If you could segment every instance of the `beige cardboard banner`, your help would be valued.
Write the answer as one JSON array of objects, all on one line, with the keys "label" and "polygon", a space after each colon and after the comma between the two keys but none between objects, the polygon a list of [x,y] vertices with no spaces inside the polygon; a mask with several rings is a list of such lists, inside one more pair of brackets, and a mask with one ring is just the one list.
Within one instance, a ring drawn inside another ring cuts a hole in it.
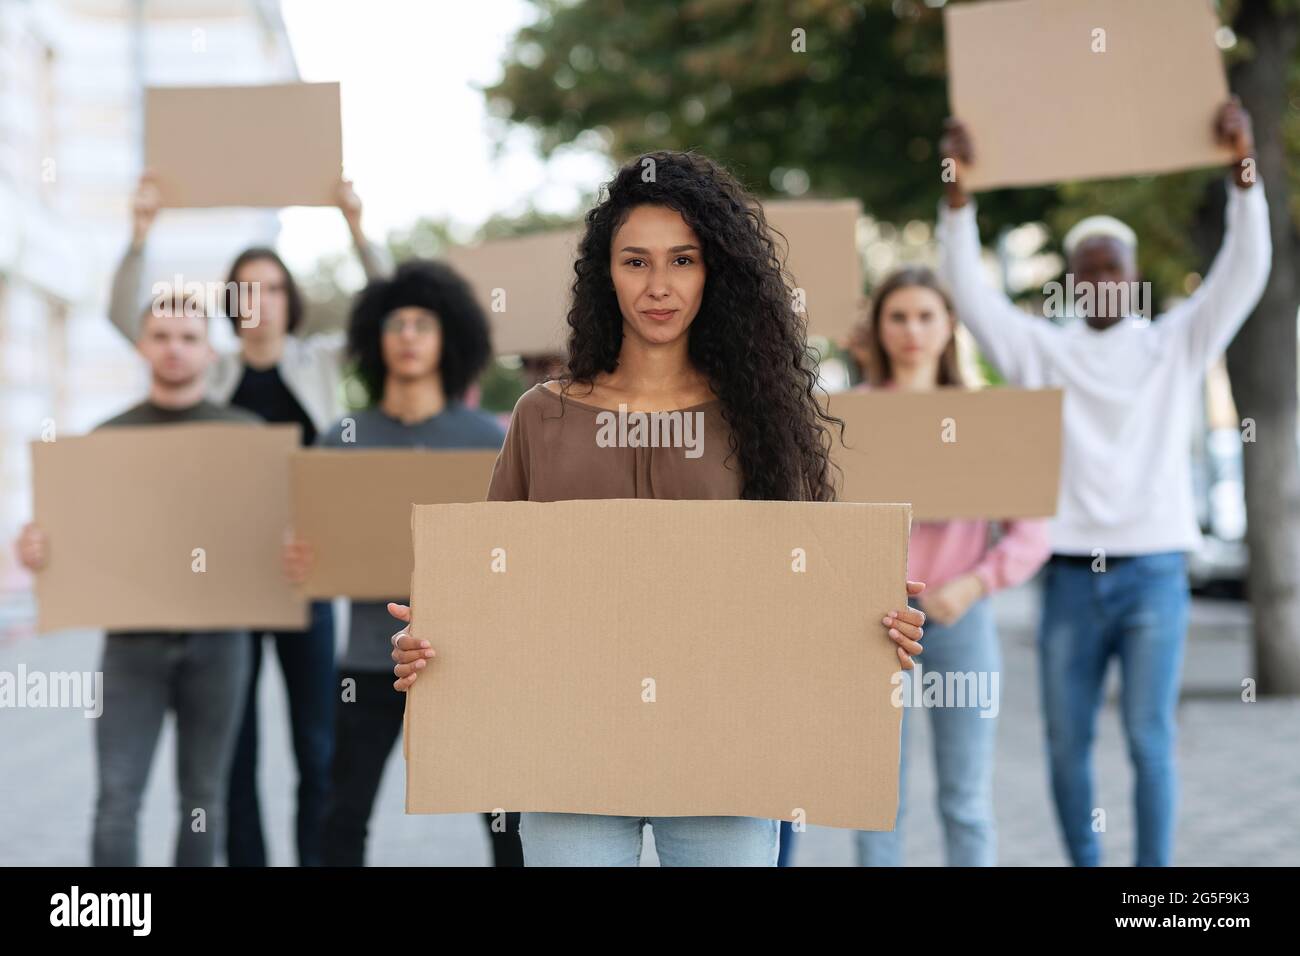
[{"label": "beige cardboard banner", "polygon": [[970,190],[1128,176],[1228,164],[1231,154],[1213,140],[1213,118],[1229,94],[1221,54],[1215,42],[1217,20],[1207,0],[997,0],[993,2],[950,4],[944,9],[951,111],[970,128],[976,158],[964,181]]},{"label": "beige cardboard banner", "polygon": [[339,83],[291,83],[253,86],[156,87],[145,90],[145,165],[153,170],[165,207],[231,207],[334,206],[342,172]]},{"label": "beige cardboard banner", "polygon": [[[567,229],[528,236],[490,241],[474,246],[452,248],[446,261],[467,279],[492,323],[494,350],[500,354],[540,355],[564,352],[576,253],[581,230]],[[808,318],[810,334],[837,338],[848,332],[860,317],[862,273],[856,246],[856,226],[862,210],[858,200],[793,200],[767,202],[763,208],[771,227],[784,235],[788,243],[776,238],[780,251],[788,250],[787,265],[802,296],[799,304]]]},{"label": "beige cardboard banner", "polygon": [[303,592],[310,597],[344,596],[368,599],[403,597],[409,593],[413,563],[410,532],[411,505],[484,500],[498,452],[485,450],[339,449],[307,449],[295,453],[291,462],[295,534],[313,547],[313,561]]},{"label": "beige cardboard banner", "polygon": [[738,501],[601,500],[421,506],[414,507],[413,634],[429,640],[439,656],[408,694],[405,731],[408,812],[545,811],[643,816],[736,815],[787,820],[802,810],[810,824],[890,830],[896,815],[901,708],[895,706],[897,655],[879,620],[904,604],[909,511],[908,506]]},{"label": "beige cardboard banner", "polygon": [[281,561],[283,537],[289,525],[289,459],[300,438],[296,425],[198,424],[109,428],[84,436],[31,443],[35,521],[49,536],[49,563],[36,577],[40,631],[80,626],[119,629],[231,629],[249,627],[295,629],[307,625],[306,605],[285,581]]},{"label": "beige cardboard banner", "polygon": [[831,425],[833,441],[832,458],[844,473],[836,478],[839,501],[911,501],[915,521],[955,518],[1003,519],[1051,516],[1056,512],[1061,458],[1061,391],[1002,388],[975,390],[945,388],[923,393],[883,390],[843,392],[829,395],[828,411],[846,422],[842,444],[838,426]]}]

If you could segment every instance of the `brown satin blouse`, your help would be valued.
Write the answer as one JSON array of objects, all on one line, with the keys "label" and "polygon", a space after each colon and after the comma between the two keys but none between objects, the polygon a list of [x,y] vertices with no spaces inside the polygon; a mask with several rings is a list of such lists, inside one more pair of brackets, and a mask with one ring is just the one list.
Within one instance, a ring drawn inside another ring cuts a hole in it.
[{"label": "brown satin blouse", "polygon": [[673,499],[740,499],[743,483],[738,461],[729,448],[730,428],[723,419],[720,399],[676,411],[693,416],[691,437],[698,437],[699,457],[689,457],[687,447],[644,447],[648,440],[644,430],[638,435],[628,411],[620,439],[619,413],[562,396],[539,384],[521,396],[515,407],[503,447],[494,467],[487,497],[488,501],[540,501],[630,498]]}]

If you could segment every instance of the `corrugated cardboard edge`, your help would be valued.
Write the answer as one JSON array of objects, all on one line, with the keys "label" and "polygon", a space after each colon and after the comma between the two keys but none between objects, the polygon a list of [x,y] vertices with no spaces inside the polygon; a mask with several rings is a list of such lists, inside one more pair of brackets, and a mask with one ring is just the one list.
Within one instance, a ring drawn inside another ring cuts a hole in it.
[{"label": "corrugated cardboard edge", "polygon": [[[903,721],[905,717],[904,708],[899,708],[898,733],[899,772],[896,778],[895,799],[896,808],[894,822],[887,832],[891,832],[897,829],[898,816],[901,806],[903,743]],[[910,556],[910,536],[912,520],[912,506],[910,502],[904,504],[906,508],[906,520],[903,555],[904,591],[904,603],[908,604],[907,587],[907,581],[910,576],[909,568]]]},{"label": "corrugated cardboard edge", "polygon": [[[412,703],[411,688],[407,688],[404,711],[402,733],[404,759],[409,760],[410,741],[409,736],[409,726]],[[411,622],[413,622],[415,614],[414,601],[416,569],[413,564],[409,594]],[[414,524],[417,505],[411,504],[411,546],[414,547]],[[409,813],[410,793],[410,776],[408,772],[407,778],[406,799],[405,811]]]}]

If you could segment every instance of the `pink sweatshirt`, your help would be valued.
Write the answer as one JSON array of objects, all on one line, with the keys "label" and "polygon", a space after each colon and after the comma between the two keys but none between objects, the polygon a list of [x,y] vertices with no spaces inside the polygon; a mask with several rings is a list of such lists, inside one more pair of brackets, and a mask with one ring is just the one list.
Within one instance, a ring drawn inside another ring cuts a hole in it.
[{"label": "pink sweatshirt", "polygon": [[945,521],[913,522],[908,557],[908,578],[927,583],[927,591],[932,591],[965,573],[974,573],[983,583],[986,594],[1022,583],[1030,578],[1050,555],[1049,524],[1045,518],[1002,522],[1002,537],[990,547],[991,522],[980,519],[953,519]]},{"label": "pink sweatshirt", "polygon": [[[913,522],[908,557],[908,576],[910,580],[925,582],[928,593],[967,573],[974,573],[983,584],[986,595],[1022,583],[1032,577],[1050,555],[1049,524],[1048,519],[1027,519],[998,522],[1003,532],[997,543],[990,546],[990,534],[993,522],[982,519],[952,519],[944,521]],[[866,386],[859,385],[856,390],[865,390]]]}]

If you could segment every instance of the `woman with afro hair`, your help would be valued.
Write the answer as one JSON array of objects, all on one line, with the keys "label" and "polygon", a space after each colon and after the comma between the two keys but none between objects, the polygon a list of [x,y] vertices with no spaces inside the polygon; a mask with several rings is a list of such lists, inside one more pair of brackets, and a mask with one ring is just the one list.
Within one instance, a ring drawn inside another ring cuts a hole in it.
[{"label": "woman with afro hair", "polygon": [[[501,449],[504,431],[491,415],[465,406],[463,399],[492,354],[488,324],[465,281],[449,267],[436,261],[412,260],[401,265],[391,279],[374,279],[355,299],[348,330],[348,351],[370,403],[331,427],[316,444],[334,448]],[[363,866],[368,823],[387,759],[402,730],[404,698],[393,692],[388,674],[391,624],[383,601],[354,601],[339,676],[350,683],[354,696],[337,708],[333,782],[325,816],[323,861],[326,865]],[[496,866],[522,865],[517,814],[508,814],[498,827],[485,815]],[[311,543],[295,536],[285,547],[285,573],[294,584],[305,580],[312,561]]]}]

